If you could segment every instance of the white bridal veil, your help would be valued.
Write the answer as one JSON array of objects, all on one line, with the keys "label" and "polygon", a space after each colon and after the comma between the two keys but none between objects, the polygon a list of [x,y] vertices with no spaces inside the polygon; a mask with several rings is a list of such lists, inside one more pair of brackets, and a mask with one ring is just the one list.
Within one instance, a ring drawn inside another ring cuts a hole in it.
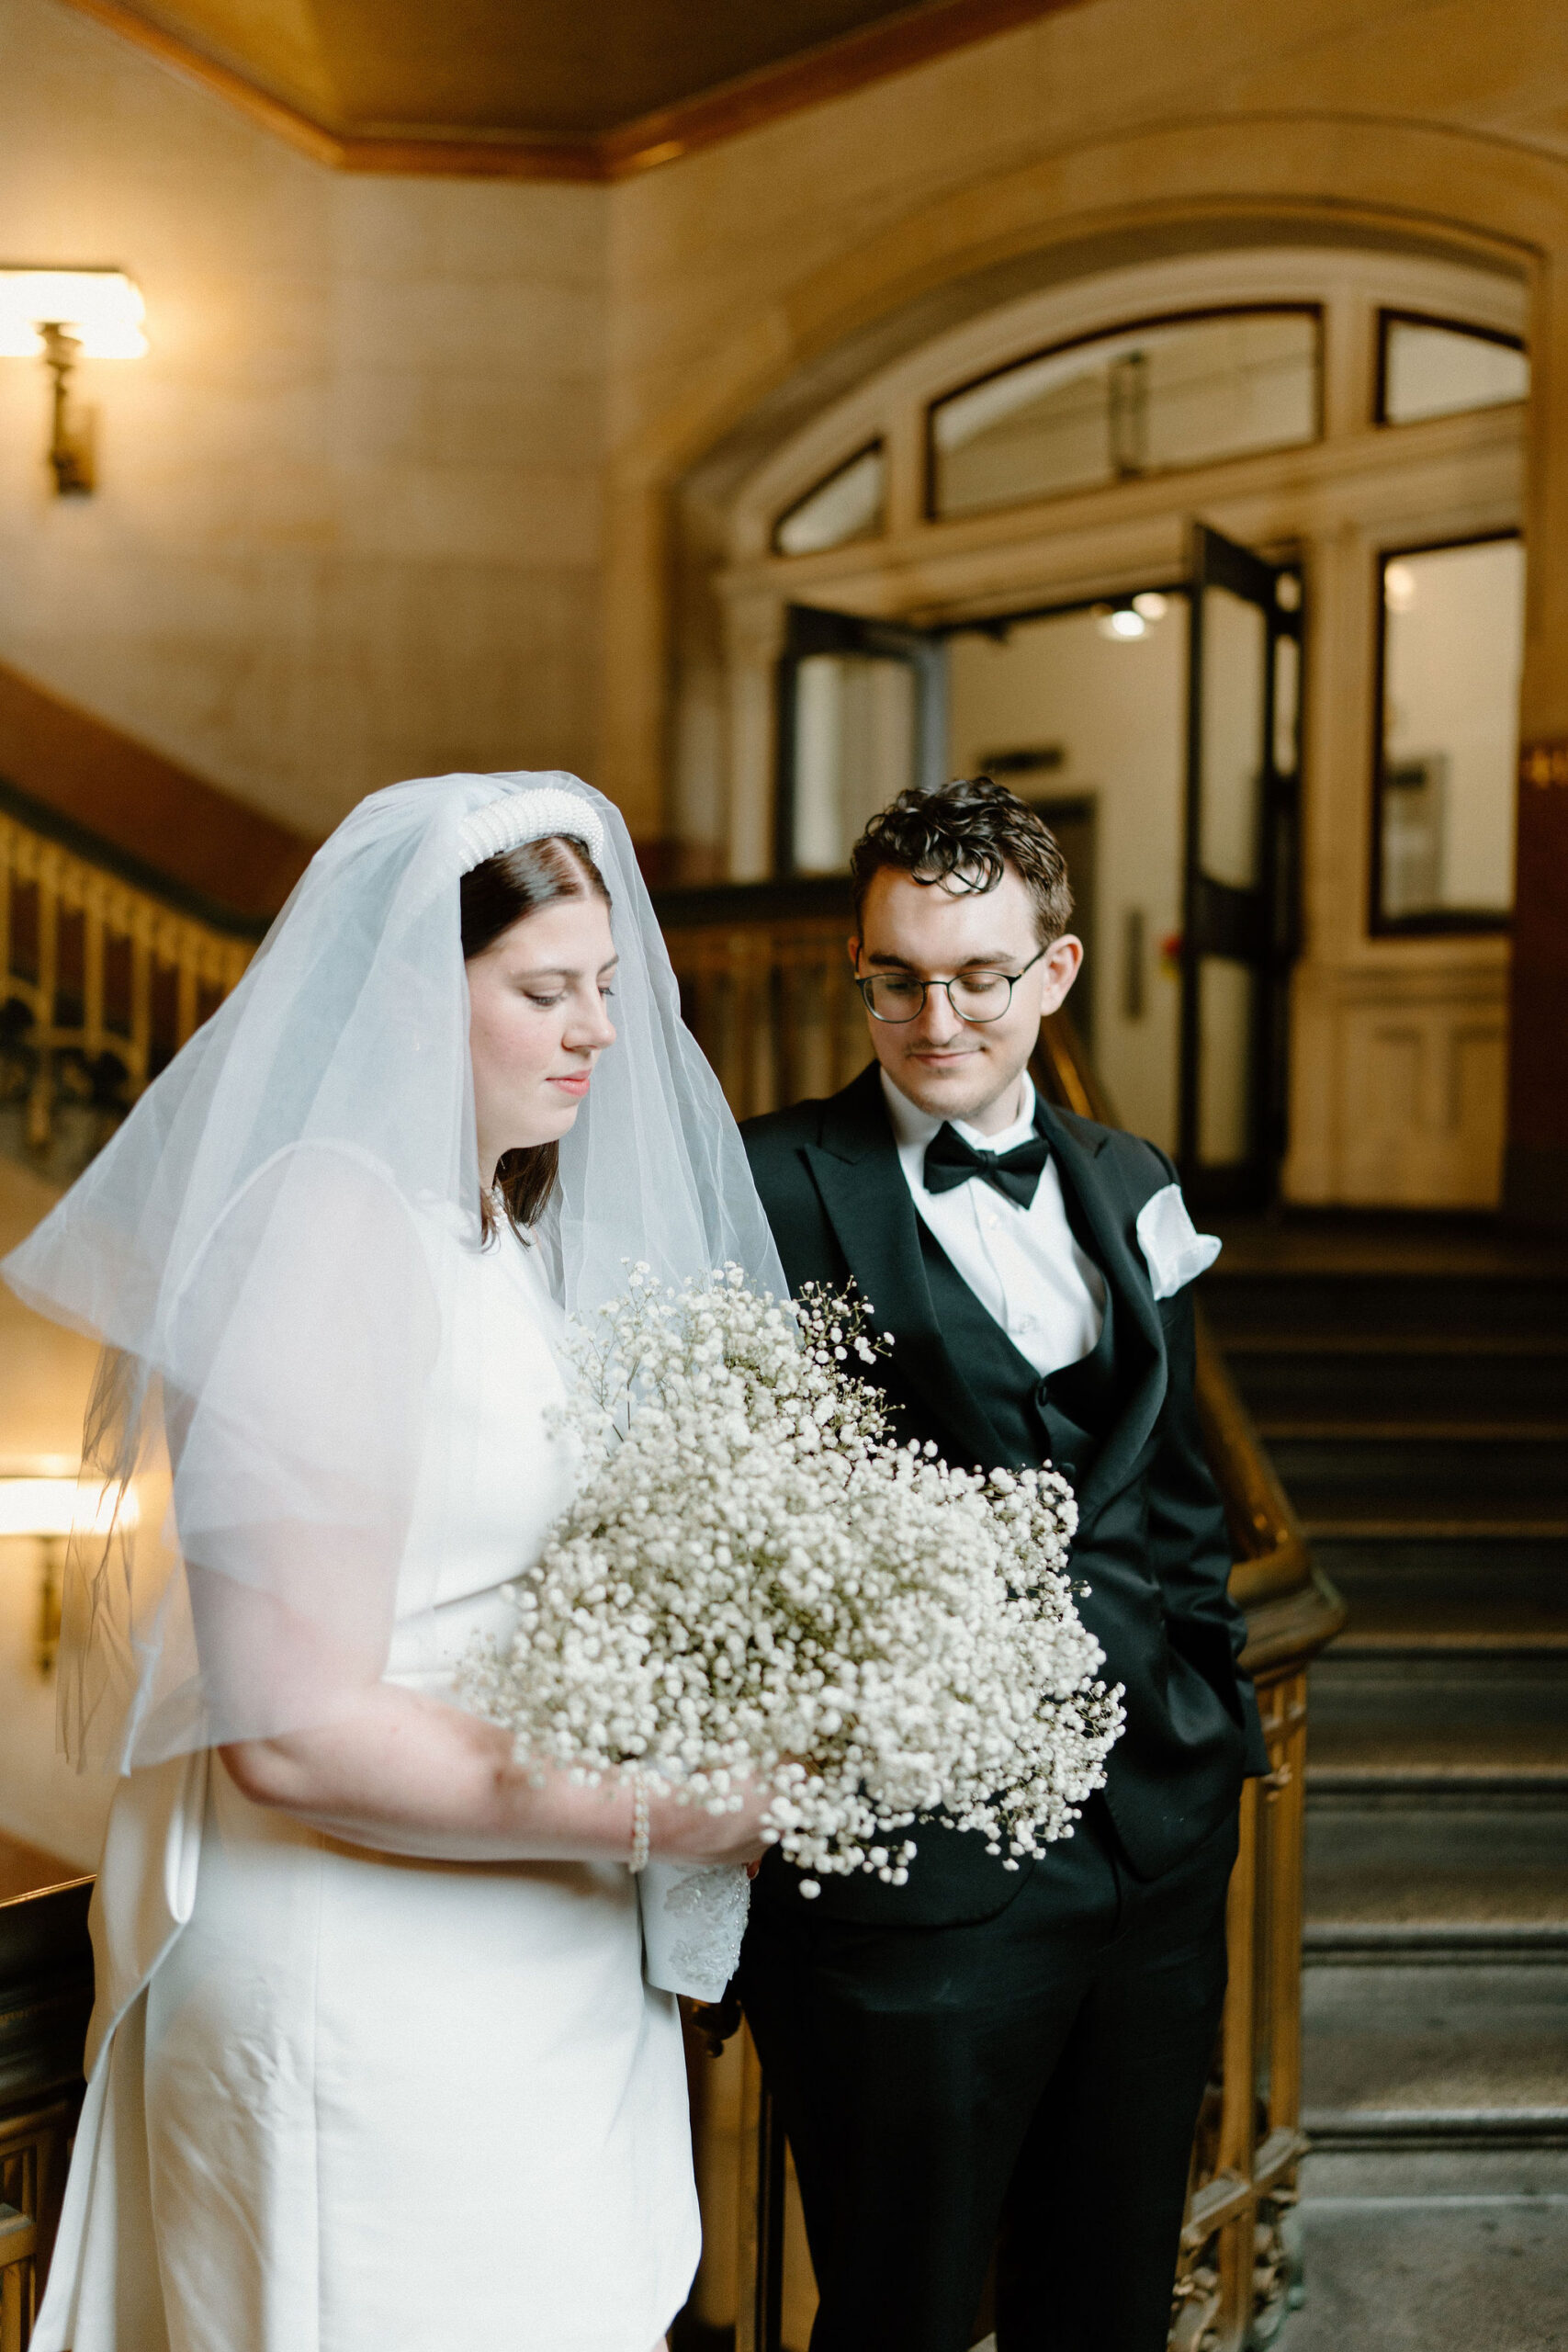
[{"label": "white bridal veil", "polygon": [[85,1430],[83,1498],[67,1575],[60,1697],[62,1742],[74,1758],[124,1769],[237,1737],[269,1736],[321,1719],[322,1679],[340,1654],[384,1658],[394,1616],[423,1601],[399,1583],[425,1431],[425,1395],[442,1340],[461,1344],[452,1249],[479,1249],[478,1167],[459,918],[460,874],[513,840],[563,832],[587,842],[610,890],[620,968],[612,1012],[618,1034],[560,1150],[560,1181],[535,1242],[559,1302],[575,1314],[623,1289],[628,1259],[671,1281],[729,1260],[776,1294],[786,1287],[736,1127],[707,1064],[680,1019],[676,985],[624,822],[610,802],[564,774],[448,776],[402,784],[364,800],[320,850],[237,989],[150,1089],[85,1175],[3,1268],[25,1302],[101,1340],[104,1350]]}]

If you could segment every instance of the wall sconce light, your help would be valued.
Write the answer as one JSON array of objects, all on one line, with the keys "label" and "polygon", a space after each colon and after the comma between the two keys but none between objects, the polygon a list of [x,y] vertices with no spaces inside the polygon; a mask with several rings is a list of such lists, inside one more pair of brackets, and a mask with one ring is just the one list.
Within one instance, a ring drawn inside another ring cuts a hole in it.
[{"label": "wall sconce light", "polygon": [[51,436],[48,454],[57,495],[88,495],[96,486],[92,413],[73,415],[70,400],[71,378],[81,357],[130,357],[144,355],[148,346],[141,327],[145,309],[139,288],[122,272],[109,268],[56,269],[0,266],[0,356],[41,357],[51,379]]},{"label": "wall sconce light", "polygon": [[[54,1670],[61,1629],[62,1598],[66,1551],[78,1509],[78,1475],[73,1467],[54,1461],[31,1472],[0,1474],[0,1539],[32,1539],[38,1550],[39,1574],[34,1659],[40,1677],[47,1679]],[[139,1516],[135,1488],[128,1488],[120,1501],[116,1525],[133,1530]],[[98,1515],[98,1532],[107,1533],[113,1505],[113,1491],[106,1489]]]}]

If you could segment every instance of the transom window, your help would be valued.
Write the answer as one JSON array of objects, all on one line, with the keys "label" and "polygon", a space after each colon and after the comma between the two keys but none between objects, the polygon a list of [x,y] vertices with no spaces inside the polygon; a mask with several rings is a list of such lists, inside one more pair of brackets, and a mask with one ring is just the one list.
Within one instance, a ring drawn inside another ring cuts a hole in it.
[{"label": "transom window", "polygon": [[778,518],[773,534],[775,553],[796,555],[822,551],[876,535],[883,528],[886,463],[883,444],[878,440],[861,450],[825,477]]},{"label": "transom window", "polygon": [[1524,401],[1529,390],[1529,360],[1520,342],[1497,333],[1385,310],[1379,313],[1380,352],[1377,422],[1401,424]]},{"label": "transom window", "polygon": [[1224,311],[1151,321],[1016,362],[934,402],[929,413],[929,511],[934,518],[962,515],[1315,439],[1320,432],[1320,315],[1315,308],[1299,307]]}]

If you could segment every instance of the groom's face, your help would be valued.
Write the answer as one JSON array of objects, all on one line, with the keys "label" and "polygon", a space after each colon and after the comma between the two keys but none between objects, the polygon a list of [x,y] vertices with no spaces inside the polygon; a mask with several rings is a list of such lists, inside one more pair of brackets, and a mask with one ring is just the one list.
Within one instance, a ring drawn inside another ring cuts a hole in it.
[{"label": "groom's face", "polygon": [[984,1132],[1003,1127],[1018,1115],[1020,1080],[1038,1038],[1041,1019],[1060,1005],[1076,977],[1082,953],[1080,942],[1066,934],[1042,953],[1034,899],[1020,876],[1009,865],[996,888],[983,893],[938,882],[921,884],[907,873],[886,867],[874,875],[863,897],[861,935],[849,944],[856,972],[863,978],[881,972],[928,980],[985,971],[1019,975],[1007,1012],[983,1023],[965,1021],[954,1012],[945,989],[927,989],[923,1010],[910,1022],[893,1023],[867,1016],[871,1041],[878,1060],[903,1094],[930,1114],[976,1125]]}]

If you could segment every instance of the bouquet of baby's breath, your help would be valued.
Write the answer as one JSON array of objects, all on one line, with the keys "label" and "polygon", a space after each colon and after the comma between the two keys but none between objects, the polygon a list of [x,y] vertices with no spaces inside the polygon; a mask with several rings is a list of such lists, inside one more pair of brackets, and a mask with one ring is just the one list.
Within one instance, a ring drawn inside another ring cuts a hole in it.
[{"label": "bouquet of baby's breath", "polygon": [[569,1343],[579,1385],[567,1415],[597,1464],[515,1592],[519,1621],[509,1654],[479,1653],[465,1673],[468,1702],[513,1731],[520,1758],[566,1765],[590,1781],[642,1770],[652,1787],[718,1813],[739,1806],[736,1782],[748,1776],[773,1792],[767,1837],[810,1873],[867,1871],[904,1884],[916,1846],[900,1833],[933,1815],[976,1833],[1011,1866],[1069,1831],[1121,1727],[1120,1695],[1094,1679],[1103,1656],[1074,1611],[1066,1562],[1077,1511],[1066,1484],[1053,1472],[964,1473],[890,1439],[878,1396],[851,1367],[876,1360],[865,1303],[811,1289],[793,1307],[755,1294],[734,1266],[666,1291],[639,1266],[624,1295]]}]

